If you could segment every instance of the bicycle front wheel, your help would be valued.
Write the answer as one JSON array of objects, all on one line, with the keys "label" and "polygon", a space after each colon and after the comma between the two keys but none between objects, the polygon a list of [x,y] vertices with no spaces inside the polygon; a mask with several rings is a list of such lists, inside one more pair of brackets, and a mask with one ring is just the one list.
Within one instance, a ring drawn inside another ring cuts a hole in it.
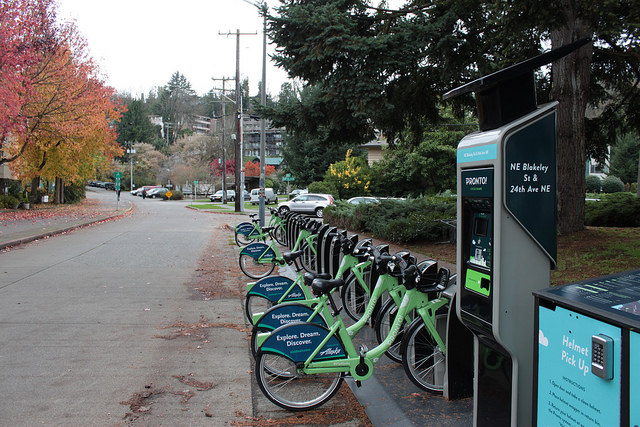
[{"label": "bicycle front wheel", "polygon": [[271,301],[263,296],[259,295],[248,294],[245,298],[245,313],[250,323],[253,324],[253,316],[258,313],[264,313],[275,304]]},{"label": "bicycle front wheel", "polygon": [[265,396],[276,405],[291,411],[303,411],[319,407],[331,399],[339,389],[343,381],[343,372],[337,372],[308,375],[297,369],[296,364],[287,358],[279,354],[264,352],[257,355],[256,362],[256,376],[259,387]]},{"label": "bicycle front wheel", "polygon": [[278,224],[275,229],[273,233],[273,237],[274,237],[277,243],[283,246],[286,246],[286,233],[284,228],[282,224]]},{"label": "bicycle front wheel", "polygon": [[317,273],[317,257],[306,241],[302,245],[301,250],[303,250],[303,254],[300,259],[303,267],[305,271],[312,273]]},{"label": "bicycle front wheel", "polygon": [[[402,361],[405,372],[412,382],[421,389],[435,394],[439,394],[443,392],[444,384],[446,361],[444,353],[426,327],[422,318],[417,318],[411,325],[406,333],[402,343]],[[446,332],[447,314],[437,314],[435,318],[435,324],[436,330],[446,344]]]},{"label": "bicycle front wheel", "polygon": [[[379,344],[383,342],[389,334],[397,313],[398,307],[393,299],[389,299],[382,307],[379,312],[374,325],[377,340]],[[398,363],[402,363],[402,341],[407,325],[406,321],[404,321],[396,338],[389,348],[386,350],[385,354],[392,360]]]},{"label": "bicycle front wheel", "polygon": [[276,265],[272,262],[259,262],[258,260],[247,254],[241,254],[239,258],[239,264],[240,268],[244,274],[251,278],[258,279],[265,277],[272,273]]},{"label": "bicycle front wheel", "polygon": [[360,283],[355,275],[351,275],[346,284],[342,288],[341,293],[341,297],[344,309],[348,316],[355,321],[360,320],[365,312],[370,298],[370,296],[366,289],[363,288],[363,284]]},{"label": "bicycle front wheel", "polygon": [[250,238],[246,235],[241,233],[236,232],[235,235],[235,240],[236,244],[240,247],[246,246],[251,243],[255,240],[254,238]]}]

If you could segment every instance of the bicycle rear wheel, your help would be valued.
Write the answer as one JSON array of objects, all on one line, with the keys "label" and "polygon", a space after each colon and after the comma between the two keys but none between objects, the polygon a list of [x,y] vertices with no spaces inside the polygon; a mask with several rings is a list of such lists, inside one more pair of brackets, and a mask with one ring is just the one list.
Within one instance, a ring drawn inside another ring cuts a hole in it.
[{"label": "bicycle rear wheel", "polygon": [[275,267],[275,263],[271,262],[259,262],[258,260],[247,254],[241,254],[239,258],[239,264],[240,268],[244,274],[251,278],[258,279],[265,277],[273,272]]},{"label": "bicycle rear wheel", "polygon": [[343,372],[337,372],[307,375],[297,369],[296,364],[289,359],[279,354],[264,352],[260,352],[256,359],[256,378],[259,386],[264,395],[275,404],[290,411],[303,411],[319,407],[331,399],[339,389],[343,381]]},{"label": "bicycle rear wheel", "polygon": [[[412,382],[423,390],[436,394],[442,393],[444,388],[444,382],[446,362],[445,355],[426,327],[422,318],[417,318],[412,323],[406,333],[402,343],[402,361],[405,372]],[[435,318],[435,324],[436,330],[446,345],[446,334],[447,314],[437,314]]]},{"label": "bicycle rear wheel", "polygon": [[[377,316],[374,326],[378,343],[379,344],[383,342],[389,334],[397,313],[398,308],[393,299],[389,299],[384,303]],[[403,321],[401,328],[395,340],[385,353],[393,361],[400,363],[402,362],[402,340],[407,327],[407,322]]]},{"label": "bicycle rear wheel", "polygon": [[344,309],[348,316],[355,321],[357,321],[361,319],[366,310],[370,297],[369,293],[362,287],[355,275],[351,275],[344,286],[342,288],[341,293],[341,297]]}]

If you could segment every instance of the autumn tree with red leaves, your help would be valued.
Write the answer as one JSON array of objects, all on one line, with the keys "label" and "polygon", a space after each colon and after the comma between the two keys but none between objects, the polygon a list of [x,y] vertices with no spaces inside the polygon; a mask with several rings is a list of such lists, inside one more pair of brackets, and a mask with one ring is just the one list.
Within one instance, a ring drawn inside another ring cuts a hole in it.
[{"label": "autumn tree with red leaves", "polygon": [[[120,117],[123,108],[111,100],[114,91],[103,83],[96,66],[86,53],[86,45],[73,24],[65,24],[50,32],[53,36],[37,54],[33,60],[22,67],[23,81],[28,82],[29,90],[23,91],[20,106],[11,133],[11,137],[4,140],[2,163],[8,163],[13,173],[24,181],[31,180],[33,189],[37,188],[41,178],[62,183],[80,183],[94,175],[96,168],[107,165],[113,157],[121,154],[122,150],[116,141],[116,134],[112,123]],[[34,2],[23,0],[26,5]],[[56,193],[57,200],[62,191]]]},{"label": "autumn tree with red leaves", "polygon": [[[260,173],[260,162],[253,162],[249,161],[245,163],[245,176],[250,177],[259,177]],[[271,165],[265,165],[265,176],[269,176],[275,173],[275,167]]]},{"label": "autumn tree with red leaves", "polygon": [[[0,4],[0,149],[11,134],[24,133],[26,125],[26,118],[20,114],[27,97],[33,89],[33,76],[23,71],[42,60],[43,52],[47,50],[51,44],[54,36],[54,16],[51,0],[3,0]],[[0,158],[0,164],[4,163],[7,159]]]}]

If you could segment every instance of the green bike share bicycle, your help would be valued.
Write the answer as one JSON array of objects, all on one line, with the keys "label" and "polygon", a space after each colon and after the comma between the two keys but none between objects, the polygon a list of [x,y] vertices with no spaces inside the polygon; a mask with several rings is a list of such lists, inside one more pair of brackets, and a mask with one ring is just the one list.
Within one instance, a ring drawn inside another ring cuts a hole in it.
[{"label": "green bike share bicycle", "polygon": [[[279,406],[292,411],[306,410],[318,407],[330,400],[338,390],[345,376],[351,376],[357,381],[365,380],[373,374],[374,365],[394,341],[408,312],[415,309],[420,316],[410,330],[415,333],[405,333],[403,346],[407,354],[403,357],[406,372],[414,382],[429,391],[441,393],[445,369],[439,369],[445,357],[446,348],[437,323],[437,312],[449,302],[447,298],[428,299],[427,294],[444,290],[450,274],[447,269],[440,269],[437,280],[430,287],[422,286],[422,291],[416,290],[416,284],[420,282],[419,269],[414,265],[408,265],[405,258],[393,257],[387,262],[389,275],[398,279],[406,289],[391,331],[383,343],[370,350],[363,346],[357,351],[332,296],[332,291],[344,285],[344,281],[315,279],[312,284],[314,294],[327,297],[332,310],[333,324],[328,327],[310,322],[292,323],[279,327],[270,333],[258,334],[257,343],[259,348],[256,358],[256,379],[261,390],[269,400]],[[375,288],[367,310],[375,305]],[[428,336],[417,332],[428,331]],[[418,320],[424,322],[424,328],[419,324]],[[376,287],[384,280],[379,278]]]},{"label": "green bike share bicycle", "polygon": [[[265,242],[270,235],[269,233],[264,231],[260,224],[256,214],[250,214],[251,222],[243,222],[237,225],[236,224],[234,239],[237,245],[241,247],[245,246],[257,240]],[[271,235],[281,245],[286,245],[286,234],[285,221],[277,209],[270,208],[271,217],[267,226],[273,228]]]},{"label": "green bike share bicycle", "polygon": [[[255,279],[259,279],[267,276],[271,274],[277,265],[284,266],[286,262],[280,252],[274,239],[271,239],[270,243],[256,242],[251,243],[241,249],[239,257],[239,266],[243,273],[249,277]],[[304,269],[310,272],[316,272],[317,255],[315,241],[317,237],[317,230],[320,225],[318,222],[305,219],[298,219],[298,221],[304,221],[304,225],[301,229],[293,248],[292,253],[302,249],[303,255],[301,259],[301,263]],[[274,231],[274,227],[265,227],[261,230],[271,236]]]},{"label": "green bike share bicycle", "polygon": [[[296,270],[297,276],[295,280],[285,276],[278,275],[265,277],[255,282],[247,283],[247,294],[245,298],[245,314],[252,325],[271,307],[286,302],[297,301],[307,304],[313,304],[317,302],[310,290],[311,281],[318,276],[316,273],[306,272],[299,263],[299,259],[305,257],[303,251],[282,254],[285,261]],[[363,240],[357,243],[357,234],[348,238],[340,233],[334,233],[340,240],[341,251],[343,255],[335,278],[347,277],[347,283],[355,283],[360,287],[367,287],[366,275],[371,262],[367,260],[371,243],[370,239]],[[329,274],[324,273],[318,277],[325,278],[332,278]]]},{"label": "green bike share bicycle", "polygon": [[[301,321],[311,321],[326,326],[327,322],[333,323],[326,296],[312,296],[310,289],[314,278],[331,279],[330,275],[326,273],[321,274],[301,273],[297,280],[302,280],[305,286],[297,293],[304,292],[305,298],[290,302],[283,301],[263,312],[255,313],[252,320],[253,325],[251,343],[252,354],[256,354],[257,349],[256,340],[260,333],[272,331],[278,327],[289,323]],[[364,276],[372,262],[369,255],[379,251],[372,246],[370,239],[363,240],[354,246],[353,241],[358,237],[353,235],[351,239],[345,239],[342,244],[342,248],[344,255],[335,278],[341,279],[348,272],[350,272],[349,278],[356,280],[365,287]],[[352,330],[358,330],[367,323],[367,318],[361,322]]]}]

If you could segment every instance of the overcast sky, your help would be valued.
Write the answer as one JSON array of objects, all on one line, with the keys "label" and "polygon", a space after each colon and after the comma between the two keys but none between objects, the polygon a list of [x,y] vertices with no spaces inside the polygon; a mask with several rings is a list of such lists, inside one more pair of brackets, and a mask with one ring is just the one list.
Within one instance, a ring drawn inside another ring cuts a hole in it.
[{"label": "overcast sky", "polygon": [[[101,70],[107,77],[107,83],[120,92],[128,92],[135,96],[148,93],[151,88],[165,85],[175,71],[179,71],[186,77],[199,96],[215,87],[220,88],[222,82],[214,82],[212,78],[235,77],[236,47],[235,31],[239,29],[241,33],[258,33],[240,37],[240,79],[249,78],[250,95],[256,95],[262,71],[262,31],[263,21],[255,7],[241,0],[184,0],[180,1],[156,0],[112,0],[99,2],[84,0],[59,0],[58,18],[64,20],[75,20],[80,32],[87,40],[91,56],[98,62]],[[287,73],[277,68],[268,58],[267,69],[267,91],[274,96],[278,95],[281,84],[287,80]],[[267,52],[272,54],[273,48],[268,45]],[[267,3],[275,6],[277,2],[271,1]],[[233,86],[234,82],[228,82],[227,87]]]}]

